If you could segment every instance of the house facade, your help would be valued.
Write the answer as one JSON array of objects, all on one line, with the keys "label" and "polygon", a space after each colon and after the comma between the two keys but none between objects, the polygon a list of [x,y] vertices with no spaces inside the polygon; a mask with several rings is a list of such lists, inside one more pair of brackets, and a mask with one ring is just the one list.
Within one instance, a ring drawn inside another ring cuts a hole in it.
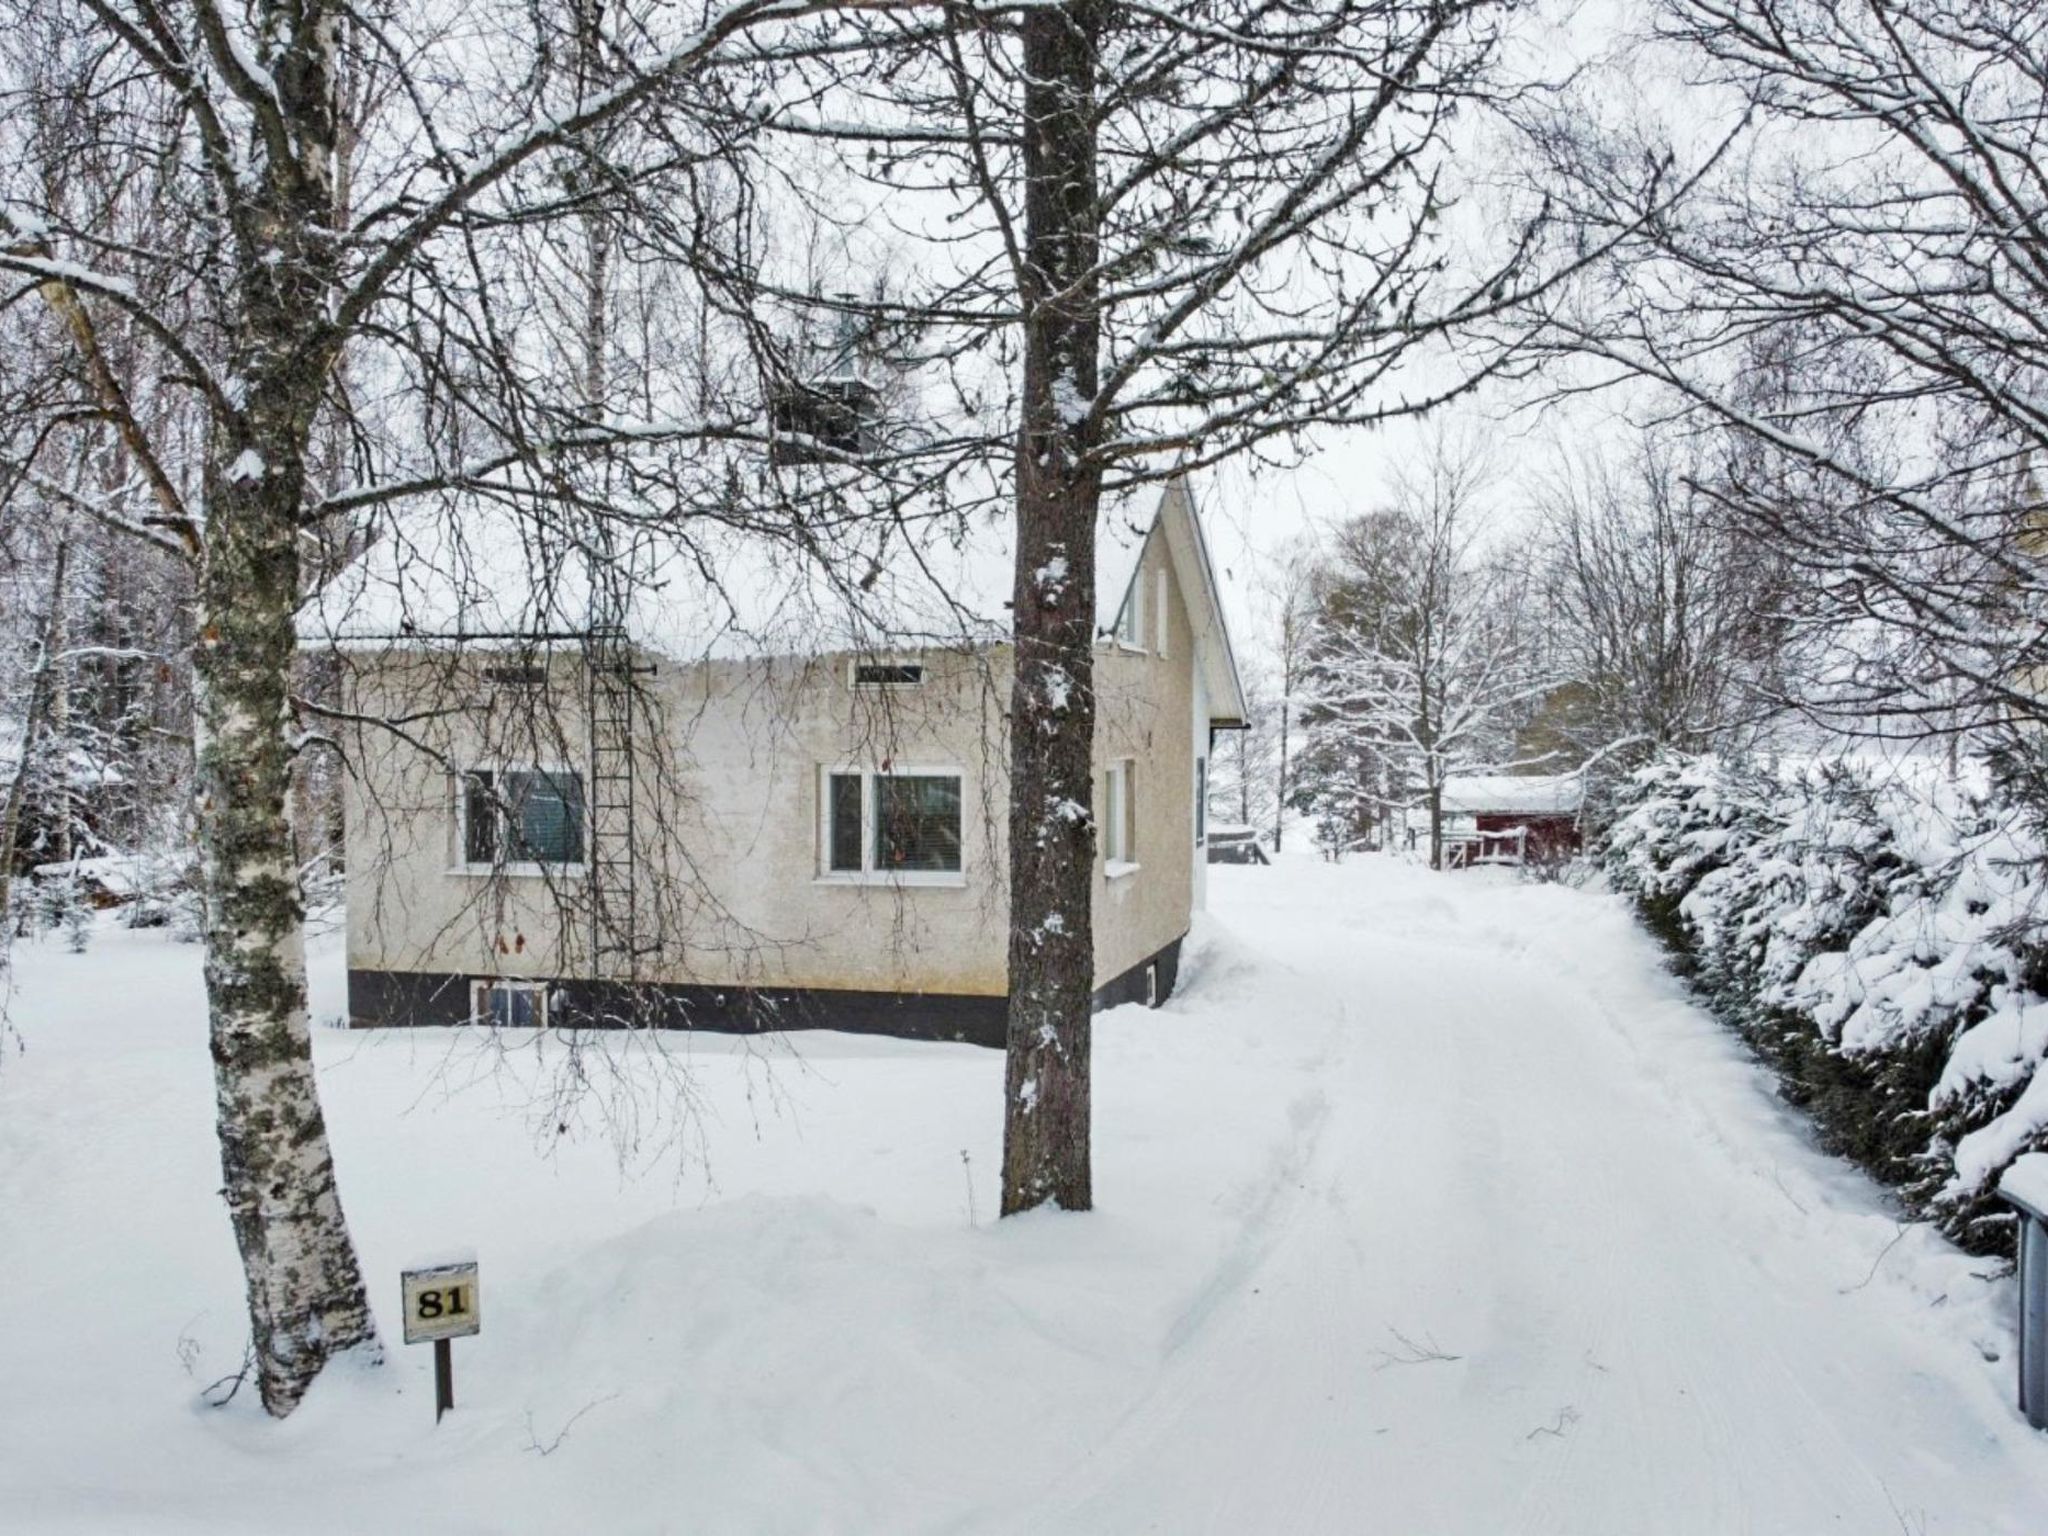
[{"label": "house facade", "polygon": [[[994,640],[678,657],[624,635],[613,649],[564,638],[524,645],[423,636],[405,645],[344,631],[351,763],[345,804],[350,1018],[354,1026],[491,1022],[577,1026],[623,1023],[738,1030],[823,1027],[1001,1044],[1006,1009],[1008,928],[1006,719],[1012,651]],[[1096,661],[1094,938],[1098,1003],[1163,1000],[1175,983],[1181,942],[1204,895],[1203,800],[1212,731],[1242,723],[1243,700],[1199,519],[1185,483],[1175,481],[1104,559]]]}]

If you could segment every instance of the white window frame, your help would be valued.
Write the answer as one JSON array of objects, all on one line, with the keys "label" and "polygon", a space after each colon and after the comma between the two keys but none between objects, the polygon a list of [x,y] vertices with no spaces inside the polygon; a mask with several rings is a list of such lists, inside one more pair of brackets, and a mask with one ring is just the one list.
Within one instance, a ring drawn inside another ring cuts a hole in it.
[{"label": "white window frame", "polygon": [[549,1028],[551,983],[543,980],[496,977],[474,977],[470,983],[470,1024],[491,1026],[487,995],[493,990],[534,994],[536,999],[536,1021],[532,1027],[538,1032]]},{"label": "white window frame", "polygon": [[[957,888],[967,885],[970,863],[967,830],[967,774],[957,765],[893,765],[883,768],[855,764],[823,765],[816,776],[816,797],[814,883],[828,885]],[[902,777],[951,777],[960,784],[961,822],[961,868],[956,871],[928,870],[888,870],[876,868],[875,809],[877,779]],[[857,872],[831,869],[832,826],[831,780],[837,776],[857,776],[861,779],[861,869]]]},{"label": "white window frame", "polygon": [[1153,593],[1153,622],[1156,654],[1163,659],[1168,656],[1169,628],[1168,574],[1167,566],[1163,562],[1154,569]]},{"label": "white window frame", "polygon": [[1129,582],[1113,636],[1114,641],[1120,649],[1140,654],[1145,654],[1145,589],[1143,560]]},{"label": "white window frame", "polygon": [[[581,767],[555,762],[532,762],[498,759],[473,761],[450,774],[455,841],[449,872],[472,877],[501,875],[519,878],[580,878],[586,873],[591,839],[591,793],[587,774]],[[508,772],[575,776],[583,788],[583,847],[585,860],[573,863],[552,863],[524,860],[495,863],[474,863],[467,860],[468,834],[469,777],[487,772],[496,779]]]},{"label": "white window frame", "polygon": [[1135,759],[1124,758],[1111,762],[1104,772],[1104,803],[1101,833],[1103,867],[1106,879],[1116,880],[1137,872],[1141,866],[1136,858],[1134,800]]}]

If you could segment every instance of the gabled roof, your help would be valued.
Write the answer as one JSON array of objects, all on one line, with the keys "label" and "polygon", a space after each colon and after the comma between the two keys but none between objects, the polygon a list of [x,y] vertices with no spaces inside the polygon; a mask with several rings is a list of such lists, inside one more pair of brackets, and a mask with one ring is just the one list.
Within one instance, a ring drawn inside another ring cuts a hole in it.
[{"label": "gabled roof", "polygon": [[[708,518],[675,533],[651,526],[633,529],[631,550],[613,563],[631,570],[615,616],[635,646],[674,661],[993,645],[1008,640],[1014,576],[1012,518],[979,512],[868,518],[855,514],[810,520],[800,537],[734,528]],[[359,652],[441,645],[522,646],[570,641],[588,632],[605,604],[593,601],[588,529],[520,504],[479,499],[402,516],[302,609],[298,630],[304,642]],[[1151,539],[1164,538],[1188,604],[1214,723],[1241,723],[1245,706],[1203,534],[1186,480],[1175,478],[1160,491],[1146,485],[1105,501],[1097,547],[1098,624],[1112,630]]]},{"label": "gabled roof", "polygon": [[1139,566],[1153,537],[1165,540],[1178,585],[1185,599],[1213,727],[1238,728],[1246,725],[1247,702],[1222,607],[1220,590],[1189,480],[1184,475],[1168,480],[1141,536],[1134,541],[1113,539],[1112,516],[1098,536],[1098,633],[1114,633],[1131,596]]}]

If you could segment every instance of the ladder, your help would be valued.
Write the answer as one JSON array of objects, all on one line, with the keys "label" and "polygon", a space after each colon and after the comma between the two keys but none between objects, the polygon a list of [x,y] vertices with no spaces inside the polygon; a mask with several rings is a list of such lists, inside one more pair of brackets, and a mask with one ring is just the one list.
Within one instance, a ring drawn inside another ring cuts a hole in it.
[{"label": "ladder", "polygon": [[642,933],[642,897],[635,823],[635,773],[636,677],[653,672],[653,667],[636,666],[623,627],[607,624],[591,628],[584,645],[588,685],[589,787],[587,814],[586,885],[590,912],[592,973],[595,980],[638,983],[641,959],[651,950]]}]

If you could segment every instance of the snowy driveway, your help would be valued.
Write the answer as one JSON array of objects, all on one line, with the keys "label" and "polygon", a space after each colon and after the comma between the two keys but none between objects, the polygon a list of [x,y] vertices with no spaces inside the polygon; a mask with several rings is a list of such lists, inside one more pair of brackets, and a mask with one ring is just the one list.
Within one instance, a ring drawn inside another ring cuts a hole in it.
[{"label": "snowy driveway", "polygon": [[1294,863],[1283,880],[1238,873],[1218,900],[1239,944],[1269,967],[1270,1022],[1315,1062],[1302,1102],[1300,1160],[1267,1216],[1235,1298],[1079,1476],[1080,1486],[1018,1529],[1145,1530],[1147,1510],[1179,1512],[1152,1528],[1211,1531],[1618,1532],[2031,1531],[2048,1530],[2048,1439],[2028,1432],[2009,1406],[2011,1366],[1981,1358],[2008,1349],[2007,1292],[1971,1278],[1976,1265],[1916,1229],[1887,1252],[1898,1231],[1860,1178],[1813,1152],[1734,1045],[1681,1000],[1615,905],[1571,893],[1381,867],[1372,875]]},{"label": "snowy driveway", "polygon": [[[1105,1015],[1098,1032],[1098,1213],[993,1223],[1001,1060],[990,1051],[814,1035],[774,1066],[725,1040],[687,1047],[710,1170],[644,1154],[628,1177],[604,1135],[555,1134],[549,1058],[482,1054],[453,1034],[317,1037],[343,1190],[388,1337],[395,1336],[396,1270],[421,1252],[473,1243],[484,1262],[485,1334],[458,1344],[458,1413],[432,1428],[429,1352],[393,1346],[382,1369],[333,1371],[287,1425],[194,1402],[240,1355],[236,1269],[215,1186],[196,952],[154,936],[108,931],[85,958],[48,943],[23,952],[14,1010],[28,1046],[0,1074],[0,1531],[1335,1533],[1650,1535],[2048,1531],[2048,1447],[2011,1410],[2010,1287],[1918,1228],[1901,1234],[1861,1178],[1814,1152],[1730,1039],[1683,1001],[1613,900],[1364,860],[1338,868],[1291,858],[1275,868],[1212,870],[1215,924],[1171,1006]],[[330,948],[319,975],[327,1008],[338,976]]]}]

